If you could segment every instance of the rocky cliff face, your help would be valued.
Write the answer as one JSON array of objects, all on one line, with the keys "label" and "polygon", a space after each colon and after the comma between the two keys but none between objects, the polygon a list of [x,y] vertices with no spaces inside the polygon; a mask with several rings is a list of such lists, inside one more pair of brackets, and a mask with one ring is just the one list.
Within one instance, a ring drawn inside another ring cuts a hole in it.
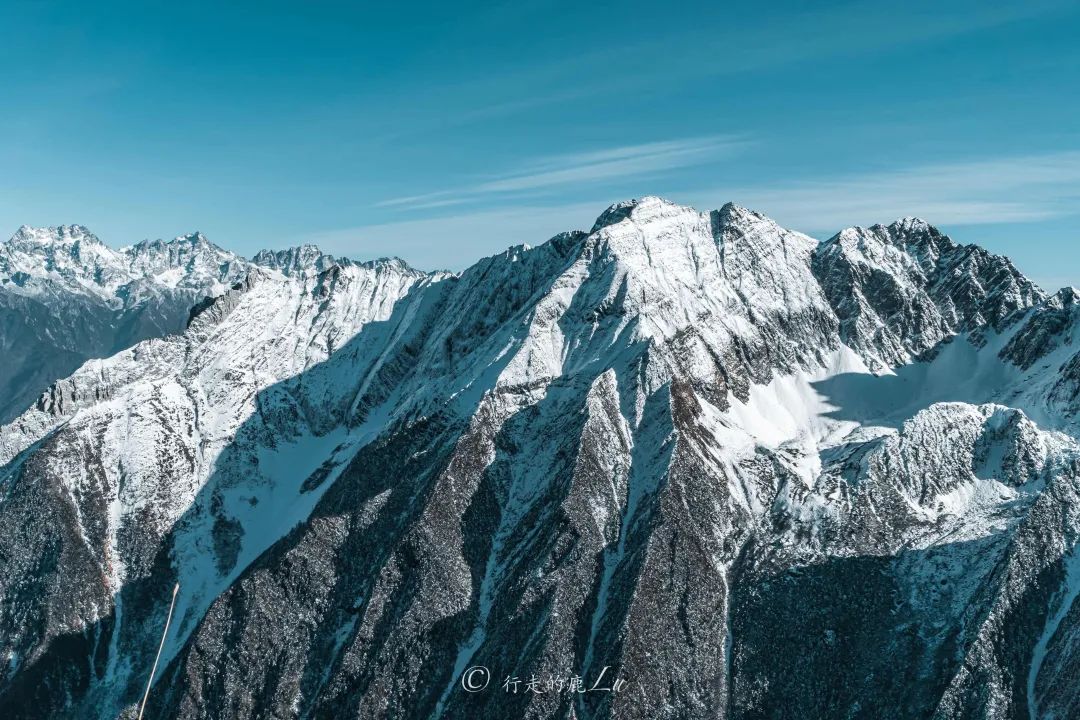
[{"label": "rocky cliff face", "polygon": [[822,244],[732,204],[709,214],[649,198],[610,207],[589,233],[562,234],[535,248],[515,247],[454,276],[421,274],[396,261],[344,263],[304,250],[261,256],[243,282],[192,311],[188,330],[84,365],[1,431],[0,605],[0,701],[16,717],[133,717],[164,625],[172,585],[182,588],[147,712],[159,717],[615,718],[1072,717],[1080,705],[1080,630],[1078,352],[1073,290],[1047,297],[1002,258],[954,243],[920,220],[846,231]]},{"label": "rocky cliff face", "polygon": [[846,229],[824,243],[815,254],[814,270],[841,323],[841,339],[869,359],[872,370],[908,363],[953,335],[983,330],[998,331],[1018,314],[1043,299],[1043,292],[1008,263],[975,245],[960,246],[920,219],[906,218],[889,225]]}]

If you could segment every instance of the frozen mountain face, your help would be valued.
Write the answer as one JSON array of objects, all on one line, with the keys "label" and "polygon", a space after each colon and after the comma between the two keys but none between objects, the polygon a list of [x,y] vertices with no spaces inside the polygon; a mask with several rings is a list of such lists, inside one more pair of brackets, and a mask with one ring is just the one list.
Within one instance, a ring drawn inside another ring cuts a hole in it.
[{"label": "frozen mountain face", "polygon": [[906,218],[887,226],[846,229],[821,245],[814,257],[814,270],[841,323],[841,340],[867,358],[872,370],[906,363],[958,333],[979,330],[998,331],[1029,307],[1043,299],[1043,292],[1015,269],[1006,259],[994,256],[975,245],[960,246],[920,219]]},{"label": "frozen mountain face", "polygon": [[1000,352],[1001,357],[1026,371],[1028,380],[1042,387],[1046,402],[1059,415],[1075,417],[1080,411],[1080,313],[1080,294],[1075,288],[1064,288],[1040,304]]},{"label": "frozen mountain face", "polygon": [[0,422],[10,421],[29,406],[54,381],[72,373],[89,358],[106,357],[141,340],[183,330],[190,307],[205,297],[218,295],[247,274],[250,263],[215,246],[199,233],[169,241],[142,242],[119,251],[109,248],[84,227],[75,225],[50,228],[22,228],[7,242],[0,245],[0,347],[6,361],[0,369]]},{"label": "frozen mountain face", "polygon": [[[147,713],[160,717],[627,718],[1074,717],[1080,707],[1080,554],[1080,445],[1077,440],[1075,290],[1046,297],[1004,259],[951,241],[920,221],[845,231],[823,245],[732,204],[710,214],[649,198],[610,207],[589,233],[564,233],[537,247],[516,246],[455,276],[418,274],[397,261],[339,264],[310,251],[263,255],[245,282],[196,308],[186,331],[86,364],[0,432],[0,659],[0,702],[13,717],[133,717],[159,641],[174,583],[181,589]],[[461,675],[475,665],[491,669],[491,685],[466,693]],[[567,692],[571,678],[621,692]]]},{"label": "frozen mountain face", "polygon": [[248,262],[212,244],[199,232],[166,242],[161,240],[143,241],[121,251],[126,256],[128,272],[156,285],[173,288],[214,289],[218,295],[225,289],[221,286],[241,277],[249,267]]},{"label": "frozen mountain face", "polygon": [[[283,250],[262,250],[252,258],[252,262],[257,265],[277,270],[283,274],[290,275],[318,273],[326,270],[339,262],[333,256],[322,253],[315,245],[304,245]],[[346,259],[340,263],[348,263]]]}]

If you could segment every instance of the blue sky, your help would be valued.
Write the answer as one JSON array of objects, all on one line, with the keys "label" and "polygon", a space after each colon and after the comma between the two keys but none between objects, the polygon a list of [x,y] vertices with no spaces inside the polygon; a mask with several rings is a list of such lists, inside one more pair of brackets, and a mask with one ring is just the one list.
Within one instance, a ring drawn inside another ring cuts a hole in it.
[{"label": "blue sky", "polygon": [[1010,255],[1022,269],[1045,286],[1080,285],[1080,12],[1076,2],[743,3],[589,3],[528,0],[500,3],[50,3],[0,2],[0,83],[7,106],[0,116],[0,233],[22,225],[86,224],[113,245],[201,230],[213,240],[241,253],[314,241],[328,251],[360,258],[396,254],[420,267],[459,269],[510,244],[540,242],[561,229],[586,228],[607,204],[650,193],[709,210],[730,200],[766,213],[787,226],[824,238],[843,227],[919,214],[959,239]]}]

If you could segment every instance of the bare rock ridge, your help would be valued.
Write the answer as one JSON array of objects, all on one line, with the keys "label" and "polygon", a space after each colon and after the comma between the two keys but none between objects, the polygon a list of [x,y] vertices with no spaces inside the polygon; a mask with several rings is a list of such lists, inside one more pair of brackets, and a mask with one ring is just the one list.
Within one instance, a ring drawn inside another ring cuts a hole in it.
[{"label": "bare rock ridge", "polygon": [[[261,253],[238,275],[222,271],[213,299],[185,306],[186,327],[82,364],[0,429],[0,703],[10,717],[134,717],[175,582],[182,588],[147,713],[152,717],[563,718],[1067,718],[1080,713],[1080,332],[1075,289],[1047,295],[1000,256],[954,242],[920,219],[846,230],[821,243],[732,203],[707,214],[652,197],[612,205],[587,233],[567,232],[535,247],[520,244],[454,275],[421,273],[394,259],[360,263],[332,258],[311,247]],[[1,265],[2,277],[47,272],[74,283],[68,260],[109,279],[110,266],[82,228],[49,230],[62,248],[47,270]],[[621,692],[565,692],[570,677],[619,680]],[[462,689],[461,674],[474,665],[491,669],[492,685],[475,694]],[[194,235],[169,252],[168,268],[208,251]],[[564,691],[525,692],[531,679],[563,682]],[[502,689],[506,677],[519,678],[518,693]]]}]

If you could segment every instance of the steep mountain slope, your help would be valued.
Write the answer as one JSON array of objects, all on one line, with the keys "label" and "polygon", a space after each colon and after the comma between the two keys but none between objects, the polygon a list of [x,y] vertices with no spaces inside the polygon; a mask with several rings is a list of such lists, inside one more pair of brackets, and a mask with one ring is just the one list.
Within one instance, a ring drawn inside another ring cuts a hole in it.
[{"label": "steep mountain slope", "polygon": [[[147,341],[106,360],[95,360],[53,387],[4,434],[3,458],[13,458],[14,477],[8,480],[2,513],[14,533],[4,539],[5,599],[15,592],[28,600],[2,618],[8,650],[18,665],[36,666],[35,649],[74,629],[109,620],[90,641],[108,648],[105,667],[109,683],[123,684],[132,669],[123,651],[128,635],[138,638],[141,592],[129,606],[125,592],[156,580],[166,553],[183,557],[184,604],[203,605],[211,598],[196,594],[200,581],[210,593],[219,573],[227,573],[240,557],[248,562],[262,549],[254,532],[242,538],[229,511],[265,514],[299,513],[290,474],[310,463],[313,471],[335,448],[329,437],[311,437],[334,426],[334,402],[348,404],[347,387],[317,373],[304,374],[367,323],[383,319],[401,296],[426,276],[394,261],[285,277],[273,271],[251,270],[244,281],[215,300],[196,307],[185,334]],[[58,491],[64,496],[65,511],[39,516],[42,498]],[[56,551],[66,560],[47,569],[37,563]],[[65,666],[58,669],[84,683],[86,668]],[[24,594],[27,583],[53,588],[51,592]],[[31,442],[41,445],[19,455]]]},{"label": "steep mountain slope", "polygon": [[198,233],[168,241],[143,242],[119,251],[109,248],[84,227],[72,225],[49,228],[22,227],[9,241],[0,245],[0,348],[6,361],[0,369],[0,422],[9,422],[32,403],[52,382],[70,374],[89,358],[106,357],[147,338],[162,336],[182,330],[190,307],[206,296],[217,296],[246,274],[251,264],[215,246]]},{"label": "steep mountain slope", "polygon": [[[3,658],[0,701],[17,716],[134,716],[175,582],[182,588],[148,712],[161,717],[619,718],[1070,717],[1078,705],[1080,564],[1075,560],[1080,528],[1075,290],[1047,297],[1002,258],[953,242],[919,220],[845,231],[822,244],[733,205],[704,214],[653,197],[609,207],[589,233],[565,233],[538,247],[516,246],[455,276],[428,276],[391,261],[363,265],[307,258],[305,249],[265,256],[246,282],[197,310],[187,331],[86,365],[0,433],[0,540]],[[491,684],[469,693],[463,679],[485,679]]]}]

